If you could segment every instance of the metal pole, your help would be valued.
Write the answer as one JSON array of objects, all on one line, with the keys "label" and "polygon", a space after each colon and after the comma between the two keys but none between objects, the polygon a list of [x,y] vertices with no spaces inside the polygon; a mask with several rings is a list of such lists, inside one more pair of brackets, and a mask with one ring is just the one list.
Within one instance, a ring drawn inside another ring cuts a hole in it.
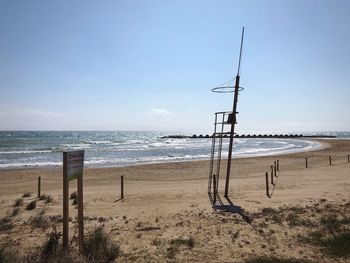
[{"label": "metal pole", "polygon": [[63,237],[62,235],[63,241],[63,246],[66,251],[68,248],[69,230],[68,226],[69,208],[69,184],[67,176],[67,168],[68,154],[67,152],[63,152]]},{"label": "metal pole", "polygon": [[217,191],[216,180],[216,176],[217,175],[213,174],[213,196],[214,194],[213,199],[214,206],[216,203]]},{"label": "metal pole", "polygon": [[225,193],[224,195],[227,199],[228,195],[229,185],[230,175],[232,156],[233,140],[234,134],[234,130],[236,122],[237,105],[238,99],[239,86],[240,78],[240,69],[242,52],[244,35],[244,26],[242,30],[241,42],[239,59],[238,68],[235,85],[234,90],[234,98],[232,114],[232,119],[230,135],[229,148],[228,155],[228,159],[226,176],[225,189]]},{"label": "metal pole", "polygon": [[124,199],[124,177],[122,174],[121,179],[121,199]]},{"label": "metal pole", "polygon": [[232,115],[233,116],[231,125],[230,138],[229,144],[228,159],[226,176],[225,191],[225,197],[228,197],[229,182],[230,178],[230,174],[232,158],[233,139],[234,135],[234,129],[236,121],[236,114],[238,98],[239,81],[240,77],[238,76],[236,76],[236,81],[234,95],[234,99]]},{"label": "metal pole", "polygon": [[39,175],[38,180],[38,198],[40,198],[41,194],[41,178]]}]

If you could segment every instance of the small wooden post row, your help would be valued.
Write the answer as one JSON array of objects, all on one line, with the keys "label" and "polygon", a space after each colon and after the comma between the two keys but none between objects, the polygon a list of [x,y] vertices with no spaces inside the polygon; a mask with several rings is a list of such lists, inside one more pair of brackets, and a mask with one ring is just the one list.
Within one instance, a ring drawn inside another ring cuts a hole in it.
[{"label": "small wooden post row", "polygon": [[38,180],[38,198],[42,197],[41,196],[41,178],[39,175]]}]

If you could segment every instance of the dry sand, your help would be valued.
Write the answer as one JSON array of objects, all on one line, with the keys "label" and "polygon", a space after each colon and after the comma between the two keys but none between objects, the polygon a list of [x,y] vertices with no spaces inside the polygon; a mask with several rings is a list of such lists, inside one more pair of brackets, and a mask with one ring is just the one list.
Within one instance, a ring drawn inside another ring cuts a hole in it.
[{"label": "dry sand", "polygon": [[[84,199],[85,229],[86,233],[101,225],[115,242],[119,244],[122,252],[116,262],[136,261],[141,262],[165,262],[169,261],[190,262],[243,262],[247,259],[257,256],[274,256],[280,258],[308,259],[314,262],[350,262],[345,258],[334,258],[325,254],[322,248],[312,244],[301,242],[303,236],[309,236],[322,217],[328,213],[335,213],[342,218],[350,218],[350,165],[346,156],[350,153],[350,140],[322,140],[327,147],[321,150],[285,155],[254,158],[234,159],[230,186],[230,199],[237,206],[241,207],[253,222],[247,223],[239,214],[212,210],[207,193],[209,161],[199,161],[143,165],[121,168],[86,169],[84,176]],[[22,248],[22,251],[33,251],[41,246],[54,226],[61,230],[60,217],[62,213],[62,169],[26,169],[24,170],[0,170],[0,219],[13,212],[13,201],[23,196],[23,192],[31,192],[32,196],[24,198],[24,206],[20,207],[19,214],[11,218],[13,228],[0,230],[0,244],[8,244]],[[265,172],[270,172],[270,165],[278,159],[281,166],[271,198],[266,197],[265,184]],[[36,209],[27,212],[25,205],[37,197],[37,176],[42,180],[41,193],[53,196],[53,204],[38,200]],[[73,240],[76,235],[76,221],[77,211],[74,205],[70,205],[70,236]],[[49,221],[41,227],[36,227],[30,224],[30,219],[41,213]],[[315,224],[292,224],[288,218],[290,214],[309,219]],[[289,206],[279,211],[280,220],[276,220],[271,213],[262,212],[263,208],[276,207]],[[194,247],[172,244],[172,240],[189,238],[194,239]],[[120,177],[125,174],[125,199],[120,201]],[[76,180],[70,183],[70,192],[76,191]],[[305,157],[308,157],[309,169],[305,169]],[[328,155],[332,155],[332,166],[329,165]]]}]

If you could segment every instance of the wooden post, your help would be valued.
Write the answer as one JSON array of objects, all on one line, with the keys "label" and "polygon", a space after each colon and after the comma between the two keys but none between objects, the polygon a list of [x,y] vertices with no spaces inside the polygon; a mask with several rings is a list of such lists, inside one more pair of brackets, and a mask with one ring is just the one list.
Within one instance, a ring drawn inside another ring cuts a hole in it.
[{"label": "wooden post", "polygon": [[348,159],[348,163],[350,163],[350,155],[349,154],[347,155]]},{"label": "wooden post", "polygon": [[41,194],[41,178],[39,175],[38,180],[38,198],[40,198]]},{"label": "wooden post", "polygon": [[273,176],[273,167],[271,164],[271,184],[274,185]]},{"label": "wooden post", "polygon": [[330,155],[329,157],[329,164],[331,167],[332,163],[332,159]]},{"label": "wooden post", "polygon": [[213,174],[213,196],[214,194],[213,199],[214,206],[216,203],[217,192],[216,181],[216,176],[217,175]]},{"label": "wooden post", "polygon": [[306,156],[305,161],[306,168],[308,168],[308,158]]},{"label": "wooden post", "polygon": [[66,251],[68,249],[69,231],[68,225],[69,209],[69,184],[67,174],[67,168],[68,154],[67,152],[63,152],[63,237],[62,235],[63,241],[63,246]]},{"label": "wooden post", "polygon": [[79,176],[77,180],[77,184],[78,204],[78,235],[79,245],[79,249],[81,253],[83,252],[84,236],[84,227],[83,216],[84,218],[83,211],[83,177],[81,176]]},{"label": "wooden post", "polygon": [[124,177],[122,174],[121,179],[121,199],[124,199]]},{"label": "wooden post", "polygon": [[274,174],[276,178],[277,176],[277,163],[278,162],[274,161]]},{"label": "wooden post", "polygon": [[265,173],[266,181],[266,194],[270,199],[269,191],[269,187],[268,176],[268,172]]},{"label": "wooden post", "polygon": [[277,160],[277,171],[279,172],[280,171],[279,166],[279,160]]}]

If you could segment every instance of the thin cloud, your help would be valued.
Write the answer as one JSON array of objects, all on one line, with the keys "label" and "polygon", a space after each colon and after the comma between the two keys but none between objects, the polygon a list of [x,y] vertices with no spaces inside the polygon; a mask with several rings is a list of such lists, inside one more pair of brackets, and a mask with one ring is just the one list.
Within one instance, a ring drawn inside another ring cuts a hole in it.
[{"label": "thin cloud", "polygon": [[21,110],[15,110],[15,114],[20,116],[33,117],[39,117],[54,118],[58,118],[63,116],[65,114],[56,112],[39,110],[33,109],[23,109]]},{"label": "thin cloud", "polygon": [[158,116],[167,116],[171,115],[171,111],[170,113],[167,109],[161,108],[154,108],[149,111],[151,112],[146,113],[147,115]]}]

